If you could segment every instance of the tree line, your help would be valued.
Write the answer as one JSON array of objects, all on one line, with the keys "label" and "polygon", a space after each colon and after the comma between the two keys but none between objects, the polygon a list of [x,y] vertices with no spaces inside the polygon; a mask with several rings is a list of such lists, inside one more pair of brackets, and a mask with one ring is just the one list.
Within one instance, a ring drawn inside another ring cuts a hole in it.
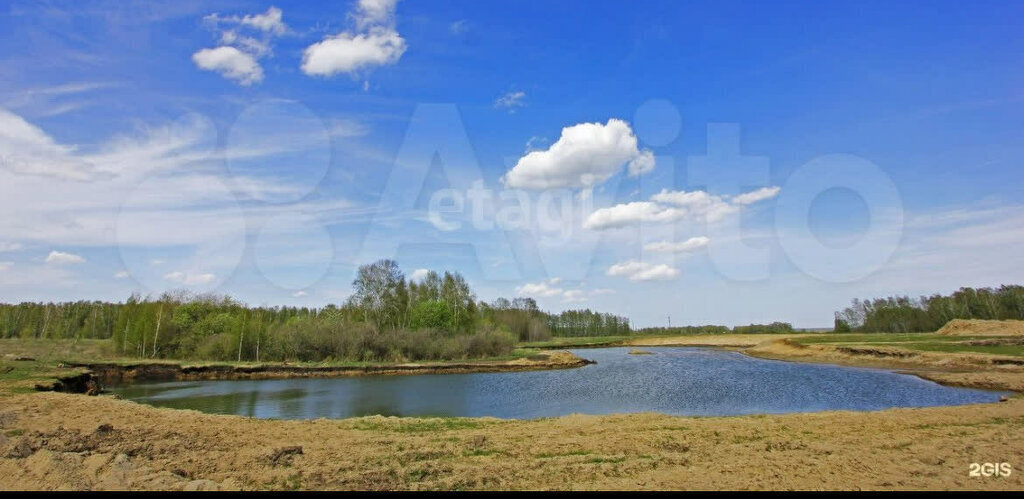
[{"label": "tree line", "polygon": [[636,331],[637,334],[660,335],[684,335],[707,334],[760,334],[783,333],[791,333],[795,331],[792,324],[784,322],[773,322],[768,324],[753,324],[742,326],[736,326],[732,328],[722,325],[708,325],[642,328]]},{"label": "tree line", "polygon": [[410,361],[502,356],[511,353],[517,341],[542,341],[557,335],[629,334],[630,330],[627,318],[584,310],[550,314],[540,310],[533,298],[498,299],[491,303],[479,302],[462,275],[456,272],[430,273],[418,280],[407,279],[395,261],[383,260],[359,267],[353,286],[353,293],[345,302],[320,308],[247,306],[227,296],[176,291],[149,298],[134,293],[124,303],[86,302],[0,304],[0,338],[112,339],[118,354],[127,357],[251,361],[312,361],[335,360],[372,361]]},{"label": "tree line", "polygon": [[864,300],[854,299],[849,307],[835,313],[834,328],[835,332],[872,332],[899,333],[935,331],[953,319],[1024,320],[1024,286],[1014,285],[1004,285],[997,288],[977,288],[963,287],[949,295],[937,294],[915,298],[900,296]]}]

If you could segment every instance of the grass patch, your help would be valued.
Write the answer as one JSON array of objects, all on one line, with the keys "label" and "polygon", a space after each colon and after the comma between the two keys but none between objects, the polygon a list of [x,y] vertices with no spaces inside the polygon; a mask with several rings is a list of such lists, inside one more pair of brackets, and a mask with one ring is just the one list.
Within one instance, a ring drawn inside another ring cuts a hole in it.
[{"label": "grass patch", "polygon": [[491,456],[489,455],[502,455],[505,453],[496,449],[473,449],[462,453],[462,457]]},{"label": "grass patch", "polygon": [[616,464],[624,462],[627,458],[623,456],[621,457],[606,457],[598,456],[587,460],[587,463],[591,463],[598,464],[605,463]]},{"label": "grass patch", "polygon": [[579,456],[585,456],[593,454],[593,451],[581,450],[573,450],[575,451],[570,451],[558,453],[542,453],[535,455],[536,458],[541,459],[548,459],[560,457]]},{"label": "grass patch", "polygon": [[353,429],[365,431],[386,431],[402,433],[436,432],[483,428],[491,423],[468,418],[437,418],[433,419],[413,420],[399,422],[366,420],[352,422]]},{"label": "grass patch", "polygon": [[[1024,356],[1024,345],[967,345],[960,343],[904,343],[899,345],[901,348],[905,348],[913,350],[950,353],[980,353],[996,355],[1017,356],[1019,357]],[[874,345],[885,345],[883,344],[871,344]]]}]

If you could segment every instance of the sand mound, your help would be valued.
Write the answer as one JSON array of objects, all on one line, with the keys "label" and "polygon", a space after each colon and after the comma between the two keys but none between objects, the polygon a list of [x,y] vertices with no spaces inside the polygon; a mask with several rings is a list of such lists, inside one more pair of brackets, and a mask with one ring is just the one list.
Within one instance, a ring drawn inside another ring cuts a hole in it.
[{"label": "sand mound", "polygon": [[939,334],[958,336],[1024,336],[1024,321],[1016,320],[975,320],[953,319],[936,332]]}]

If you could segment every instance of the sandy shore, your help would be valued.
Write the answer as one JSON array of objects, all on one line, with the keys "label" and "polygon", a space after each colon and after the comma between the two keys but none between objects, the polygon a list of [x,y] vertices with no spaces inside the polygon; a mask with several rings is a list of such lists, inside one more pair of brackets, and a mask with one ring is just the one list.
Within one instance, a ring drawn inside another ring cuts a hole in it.
[{"label": "sandy shore", "polygon": [[[1007,402],[955,407],[756,416],[691,418],[649,414],[602,416],[571,416],[527,421],[456,418],[435,419],[370,417],[339,420],[275,421],[156,408],[104,396],[92,397],[62,393],[31,393],[0,398],[0,489],[726,489],[1024,489],[1024,443],[1018,438],[1024,426],[1024,399],[1014,398]],[[718,338],[721,347],[750,348],[752,354],[816,362],[869,363],[930,372],[948,382],[979,383],[984,376],[1001,386],[1020,386],[1018,367],[957,362],[945,358],[871,357],[825,347],[793,349],[778,338]],[[970,477],[969,464],[1008,461],[1015,470],[1009,477]]]}]

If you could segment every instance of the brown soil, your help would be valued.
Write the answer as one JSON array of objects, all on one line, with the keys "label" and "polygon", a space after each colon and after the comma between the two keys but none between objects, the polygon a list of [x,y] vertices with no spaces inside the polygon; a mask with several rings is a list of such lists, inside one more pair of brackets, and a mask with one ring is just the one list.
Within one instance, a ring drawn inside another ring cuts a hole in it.
[{"label": "brown soil", "polygon": [[1024,321],[1014,320],[973,320],[953,319],[937,331],[938,334],[960,336],[1024,336]]},{"label": "brown soil", "polygon": [[59,378],[53,386],[37,386],[42,390],[85,392],[87,381],[94,380],[102,384],[119,383],[143,380],[269,379],[379,375],[444,374],[478,372],[498,372],[573,368],[592,363],[567,351],[545,351],[529,357],[503,361],[470,361],[458,363],[415,363],[384,365],[346,366],[295,366],[279,364],[239,365],[224,364],[200,365],[184,365],[173,363],[150,362],[142,363],[64,363],[65,367],[86,369],[88,373]]}]

